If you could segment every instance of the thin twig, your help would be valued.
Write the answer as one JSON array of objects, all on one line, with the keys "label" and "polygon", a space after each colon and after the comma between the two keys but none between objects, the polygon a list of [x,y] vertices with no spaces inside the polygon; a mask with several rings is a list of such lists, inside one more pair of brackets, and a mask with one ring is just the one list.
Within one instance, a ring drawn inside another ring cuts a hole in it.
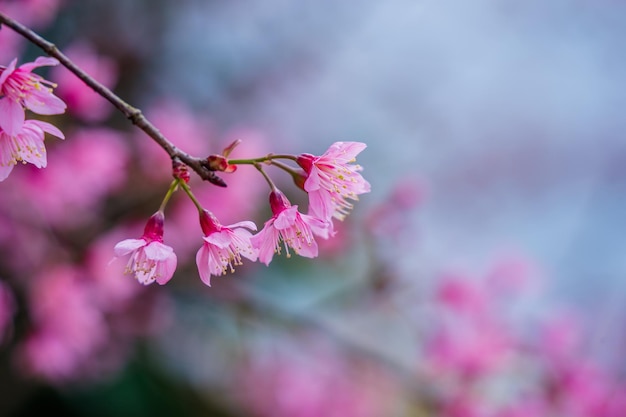
[{"label": "thin twig", "polygon": [[172,159],[177,158],[190,167],[202,178],[216,185],[227,186],[215,173],[207,168],[205,158],[194,157],[178,148],[163,135],[143,114],[139,109],[132,106],[89,75],[79,67],[64,54],[52,43],[43,38],[32,30],[0,12],[0,26],[4,24],[40,48],[48,55],[55,58],[65,67],[73,73],[97,93],[114,105],[127,118],[136,126],[142,130],[166,151]]}]

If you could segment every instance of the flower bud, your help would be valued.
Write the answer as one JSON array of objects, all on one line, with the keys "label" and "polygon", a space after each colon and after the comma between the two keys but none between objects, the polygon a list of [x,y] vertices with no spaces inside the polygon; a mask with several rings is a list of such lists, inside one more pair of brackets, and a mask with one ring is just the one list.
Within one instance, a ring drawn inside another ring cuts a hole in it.
[{"label": "flower bud", "polygon": [[242,141],[241,139],[238,139],[234,141],[224,149],[222,155],[227,158],[230,154]]},{"label": "flower bud", "polygon": [[269,200],[271,209],[273,214],[276,215],[280,213],[287,208],[291,207],[291,204],[284,194],[280,190],[276,189],[270,193]]},{"label": "flower bud", "polygon": [[219,171],[229,173],[235,172],[238,166],[229,164],[227,158],[221,155],[211,155],[207,157],[206,164],[207,168],[213,171]]},{"label": "flower bud", "polygon": [[162,211],[158,211],[150,217],[147,222],[144,231],[143,237],[149,240],[163,242],[164,226],[164,214]]},{"label": "flower bud", "polygon": [[189,182],[190,178],[188,167],[177,158],[174,158],[172,164],[172,173],[174,178],[179,179],[187,183]]},{"label": "flower bud", "polygon": [[205,236],[207,236],[213,233],[218,232],[222,229],[222,226],[216,217],[208,210],[204,209],[204,210],[200,212],[199,217],[201,228]]}]

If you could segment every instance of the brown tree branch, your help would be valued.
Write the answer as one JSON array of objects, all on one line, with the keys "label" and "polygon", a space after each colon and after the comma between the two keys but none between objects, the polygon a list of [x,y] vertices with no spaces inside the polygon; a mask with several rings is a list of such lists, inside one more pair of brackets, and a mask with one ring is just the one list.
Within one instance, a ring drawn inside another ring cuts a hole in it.
[{"label": "brown tree branch", "polygon": [[167,152],[172,160],[176,158],[194,170],[201,178],[219,186],[226,186],[223,180],[216,175],[214,171],[209,169],[205,158],[194,157],[178,148],[161,133],[143,114],[139,109],[132,106],[89,75],[79,67],[64,54],[52,43],[43,38],[29,28],[0,12],[0,26],[4,25],[10,28],[40,48],[48,55],[55,58],[65,67],[73,73],[92,89],[111,103],[127,118],[136,126],[143,131]]}]

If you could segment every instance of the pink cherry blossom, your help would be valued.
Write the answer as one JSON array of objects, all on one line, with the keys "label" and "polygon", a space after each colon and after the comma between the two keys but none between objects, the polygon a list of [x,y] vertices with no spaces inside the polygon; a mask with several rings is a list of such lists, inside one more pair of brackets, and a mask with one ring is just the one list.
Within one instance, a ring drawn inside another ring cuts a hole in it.
[{"label": "pink cherry blossom", "polygon": [[40,57],[33,62],[24,64],[16,68],[17,59],[13,60],[7,68],[0,68],[0,94],[4,96],[0,101],[0,128],[12,135],[18,134],[22,127],[25,118],[24,107],[35,113],[43,115],[62,114],[66,108],[65,103],[51,92],[55,84],[32,72],[36,68],[43,66],[58,65],[58,61],[54,58]]},{"label": "pink cherry blossom", "polygon": [[252,235],[248,229],[256,231],[256,225],[250,221],[245,221],[227,226],[222,226],[212,213],[205,210],[200,213],[200,222],[204,235],[204,243],[197,253],[196,260],[201,279],[209,287],[211,274],[217,276],[226,274],[228,268],[234,273],[234,265],[242,265],[241,256],[245,257],[255,262],[257,258],[257,251],[252,246],[250,239]]},{"label": "pink cherry blossom", "polygon": [[358,195],[370,191],[370,185],[359,173],[363,168],[358,165],[354,165],[355,157],[367,146],[363,143],[357,142],[336,142],[321,156],[316,156],[309,154],[298,155],[297,162],[307,173],[307,178],[304,184],[304,189],[309,193],[309,212],[318,218],[329,220],[334,217],[341,220],[348,214],[353,205],[347,199],[358,200]]},{"label": "pink cherry blossom", "polygon": [[126,273],[134,274],[135,278],[141,283],[145,285],[152,284],[155,280],[161,285],[167,283],[172,277],[177,264],[177,258],[171,247],[163,244],[163,231],[164,217],[163,212],[159,211],[151,216],[146,225],[143,236],[139,239],[127,239],[115,244],[114,251],[117,258],[131,253],[129,261],[126,267]]},{"label": "pink cherry blossom", "polygon": [[46,167],[47,163],[46,150],[44,144],[44,137],[46,132],[64,140],[64,134],[56,127],[46,122],[35,120],[26,120],[21,127],[17,134],[12,135],[7,132],[0,129],[0,182],[7,178],[18,161],[32,164],[39,168]]},{"label": "pink cherry blossom", "polygon": [[251,238],[252,246],[259,250],[259,260],[269,266],[275,252],[280,254],[280,243],[282,239],[288,257],[290,256],[289,247],[297,254],[304,257],[313,258],[318,255],[318,247],[313,235],[325,238],[329,237],[329,223],[315,217],[299,213],[297,204],[292,206],[282,192],[275,190],[270,193],[270,205],[274,216],[265,223],[263,230]]}]

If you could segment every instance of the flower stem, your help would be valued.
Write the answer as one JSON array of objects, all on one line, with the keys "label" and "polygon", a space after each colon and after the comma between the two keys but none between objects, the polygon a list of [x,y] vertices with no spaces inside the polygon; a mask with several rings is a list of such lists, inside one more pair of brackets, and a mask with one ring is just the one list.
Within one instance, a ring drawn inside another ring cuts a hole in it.
[{"label": "flower stem", "polygon": [[271,179],[266,173],[260,163],[255,163],[254,165],[259,171],[263,176],[267,182],[270,187],[270,188],[272,191],[276,191],[278,189],[277,188]]},{"label": "flower stem", "polygon": [[297,176],[300,174],[297,170],[290,166],[278,161],[271,161],[271,164],[276,166],[285,171],[293,176]]},{"label": "flower stem", "polygon": [[10,28],[40,48],[50,56],[56,58],[60,63],[74,74],[93,90],[112,104],[137,127],[142,130],[166,151],[171,158],[178,158],[192,169],[203,179],[215,184],[217,176],[202,164],[203,158],[194,157],[178,148],[170,141],[142,114],[141,110],[132,106],[118,96],[105,86],[97,81],[79,67],[64,54],[52,43],[43,38],[29,28],[0,12],[0,26],[4,25]]},{"label": "flower stem", "polygon": [[228,163],[233,165],[244,164],[248,164],[253,165],[264,162],[272,161],[275,159],[287,159],[297,161],[297,157],[293,155],[285,154],[269,154],[263,157],[247,159],[228,159]]},{"label": "flower stem", "polygon": [[159,211],[164,212],[164,210],[171,197],[175,191],[177,191],[179,183],[183,181],[178,179],[174,179],[176,180],[173,180],[160,206]]},{"label": "flower stem", "polygon": [[192,201],[198,210],[199,212],[203,212],[204,209],[201,203],[200,203],[192,192],[190,187],[183,181],[179,181],[179,184],[181,188],[182,188]]}]

